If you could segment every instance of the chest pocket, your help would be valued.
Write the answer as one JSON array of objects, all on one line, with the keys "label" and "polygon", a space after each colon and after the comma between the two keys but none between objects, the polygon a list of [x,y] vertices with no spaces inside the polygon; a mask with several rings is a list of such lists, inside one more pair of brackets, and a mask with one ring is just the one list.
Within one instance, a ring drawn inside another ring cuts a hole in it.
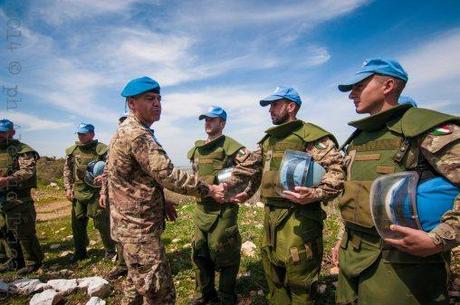
[{"label": "chest pocket", "polygon": [[86,172],[87,166],[89,163],[97,158],[95,155],[91,154],[78,153],[80,154],[76,154],[74,158],[75,162],[75,175],[76,181],[83,181]]},{"label": "chest pocket", "polygon": [[224,168],[226,159],[226,155],[224,150],[222,147],[218,147],[213,151],[209,152],[205,150],[199,149],[198,150],[195,155],[194,162],[196,165],[199,178],[203,180],[209,184],[214,184],[218,171]]},{"label": "chest pocket", "polygon": [[14,163],[14,160],[8,152],[2,152],[4,153],[0,153],[0,177],[6,177],[12,171]]},{"label": "chest pocket", "polygon": [[366,228],[373,228],[373,222],[370,209],[369,195],[372,182],[378,177],[385,174],[390,174],[406,170],[403,165],[395,162],[393,158],[400,148],[403,141],[402,137],[389,131],[384,130],[376,132],[362,132],[352,143],[349,148],[347,153],[350,158],[347,170],[347,180],[344,184],[344,192],[339,202],[339,206],[343,218],[346,222],[353,223]]}]

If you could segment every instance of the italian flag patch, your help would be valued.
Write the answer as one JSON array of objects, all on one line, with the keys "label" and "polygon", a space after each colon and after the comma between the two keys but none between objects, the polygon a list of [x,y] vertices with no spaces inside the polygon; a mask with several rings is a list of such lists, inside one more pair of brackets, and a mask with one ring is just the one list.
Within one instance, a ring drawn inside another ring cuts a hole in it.
[{"label": "italian flag patch", "polygon": [[243,149],[240,149],[238,152],[238,157],[242,157],[245,156],[246,153],[245,152]]},{"label": "italian flag patch", "polygon": [[443,125],[436,128],[431,131],[431,134],[437,136],[446,135],[452,133],[452,129],[447,125]]},{"label": "italian flag patch", "polygon": [[320,142],[318,142],[314,144],[315,148],[320,149],[321,149],[321,150],[326,148],[326,145]]}]

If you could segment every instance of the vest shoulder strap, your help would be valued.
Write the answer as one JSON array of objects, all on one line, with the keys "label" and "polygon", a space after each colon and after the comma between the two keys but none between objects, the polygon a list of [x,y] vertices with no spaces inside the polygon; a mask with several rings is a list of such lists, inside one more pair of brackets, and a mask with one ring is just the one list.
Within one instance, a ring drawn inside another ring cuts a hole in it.
[{"label": "vest shoulder strap", "polygon": [[75,144],[69,147],[65,150],[65,154],[68,156],[72,155],[75,150],[78,146]]},{"label": "vest shoulder strap", "polygon": [[98,141],[96,148],[96,154],[97,152],[98,156],[102,156],[107,153],[109,148],[108,147],[106,144],[99,142]]},{"label": "vest shoulder strap", "polygon": [[238,152],[240,149],[244,147],[243,145],[232,138],[227,136],[225,136],[225,140],[223,146],[224,151],[226,155],[227,156],[231,156]]},{"label": "vest shoulder strap", "polygon": [[318,140],[326,136],[329,136],[335,143],[338,147],[338,143],[336,139],[331,133],[320,127],[312,123],[306,122],[304,122],[303,126],[299,129],[293,132],[296,135],[306,142],[313,142]]}]

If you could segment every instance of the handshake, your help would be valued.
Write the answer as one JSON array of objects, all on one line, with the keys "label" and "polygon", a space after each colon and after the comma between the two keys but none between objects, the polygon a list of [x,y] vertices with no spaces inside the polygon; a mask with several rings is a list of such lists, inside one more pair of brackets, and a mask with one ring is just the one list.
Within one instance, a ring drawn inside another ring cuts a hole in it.
[{"label": "handshake", "polygon": [[231,196],[228,187],[226,183],[221,183],[217,185],[208,185],[209,189],[208,197],[212,197],[215,200],[220,203],[242,203],[246,201],[249,197],[249,196],[245,191],[237,193],[236,195]]}]

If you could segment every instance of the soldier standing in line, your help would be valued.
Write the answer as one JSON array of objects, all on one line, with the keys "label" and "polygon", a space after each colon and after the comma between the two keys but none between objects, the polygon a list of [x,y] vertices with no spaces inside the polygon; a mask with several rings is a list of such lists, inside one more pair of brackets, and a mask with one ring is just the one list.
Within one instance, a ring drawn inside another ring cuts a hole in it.
[{"label": "soldier standing in line", "polygon": [[[218,301],[220,296],[220,304],[236,304],[235,285],[240,262],[241,239],[238,229],[237,219],[238,215],[238,206],[231,203],[221,204],[209,197],[199,199],[194,215],[195,231],[192,246],[192,259],[194,263],[196,272],[196,281],[198,293],[197,297],[188,304],[197,305],[212,303]],[[187,156],[191,161],[194,173],[202,180],[209,184],[218,184],[218,175],[219,171],[230,168],[242,162],[249,156],[249,152],[244,146],[228,136],[222,134],[227,120],[227,113],[221,107],[212,106],[208,112],[200,115],[199,120],[205,120],[205,131],[209,137],[205,140],[199,140],[195,142],[195,146],[190,150]],[[215,288],[215,271],[220,272],[219,289],[219,297]]]},{"label": "soldier standing in line", "polygon": [[208,185],[198,180],[197,177],[175,168],[150,126],[161,118],[161,103],[160,86],[156,81],[148,77],[141,77],[131,81],[126,85],[121,94],[126,99],[130,112],[127,119],[118,128],[110,143],[110,153],[108,159],[108,189],[113,238],[121,244],[128,271],[124,284],[124,293],[121,304],[175,304],[175,291],[170,268],[161,239],[161,235],[164,229],[166,215],[175,216],[175,208],[170,205],[165,205],[164,188],[184,194],[203,197],[210,196],[219,201],[223,200],[223,186]]},{"label": "soldier standing in line", "polygon": [[[265,203],[264,237],[262,248],[262,259],[269,290],[269,303],[282,305],[289,304],[314,304],[315,286],[320,270],[323,252],[323,240],[322,236],[323,222],[326,216],[321,207],[321,203],[337,196],[343,188],[344,172],[342,166],[343,159],[339,151],[335,136],[316,125],[295,118],[302,103],[299,95],[293,88],[279,87],[271,95],[259,102],[262,107],[270,105],[270,114],[274,127],[268,129],[259,144],[259,149],[252,153],[243,164],[236,166],[231,178],[226,184],[228,189],[252,181],[245,191],[238,194],[232,199],[236,202],[243,202],[256,192],[257,188],[261,184],[261,201]],[[280,177],[282,157],[287,150],[307,152],[315,162],[324,168],[325,173],[318,185],[313,187],[296,186],[293,191],[277,191]]]},{"label": "soldier standing in line", "polygon": [[[448,304],[446,263],[442,256],[460,242],[460,196],[457,195],[453,209],[443,215],[440,223],[428,232],[392,224],[390,229],[399,234],[401,239],[382,239],[379,235],[372,219],[369,196],[370,187],[375,180],[385,175],[407,171],[413,171],[419,173],[421,181],[438,177],[445,177],[445,182],[460,186],[460,121],[458,117],[426,109],[414,107],[411,103],[398,104],[398,100],[408,80],[408,74],[396,60],[378,59],[367,60],[351,81],[339,86],[339,90],[343,92],[350,91],[349,98],[353,100],[356,112],[370,114],[366,118],[348,123],[357,129],[345,143],[346,151],[347,176],[343,195],[340,200],[339,206],[345,226],[343,237],[333,249],[333,259],[339,263],[340,270],[336,298],[338,304],[379,304],[384,303],[396,305],[427,304]],[[441,204],[441,201],[433,200],[431,204]],[[436,194],[436,188],[432,193]]]},{"label": "soldier standing in line", "polygon": [[0,271],[7,271],[19,268],[25,264],[23,268],[18,271],[18,275],[24,275],[38,270],[42,264],[43,256],[37,236],[35,227],[36,215],[34,204],[31,194],[31,188],[36,187],[37,180],[36,171],[36,162],[40,155],[31,147],[13,138],[15,134],[14,125],[11,121],[4,119],[0,121],[0,194],[2,198],[0,200],[0,213],[6,224],[6,228],[3,230],[7,239],[11,257],[2,267]]},{"label": "soldier standing in line", "polygon": [[95,228],[99,231],[105,250],[105,258],[110,259],[115,255],[115,245],[110,236],[110,231],[109,212],[107,208],[100,208],[98,204],[100,189],[85,182],[85,177],[89,163],[95,161],[105,161],[108,149],[107,145],[104,144],[95,139],[94,126],[91,124],[81,123],[76,131],[79,140],[73,145],[66,149],[66,158],[64,166],[64,183],[67,199],[72,202],[71,220],[75,251],[71,261],[74,262],[87,258],[87,252],[88,240],[87,227],[89,218],[93,219]]}]

